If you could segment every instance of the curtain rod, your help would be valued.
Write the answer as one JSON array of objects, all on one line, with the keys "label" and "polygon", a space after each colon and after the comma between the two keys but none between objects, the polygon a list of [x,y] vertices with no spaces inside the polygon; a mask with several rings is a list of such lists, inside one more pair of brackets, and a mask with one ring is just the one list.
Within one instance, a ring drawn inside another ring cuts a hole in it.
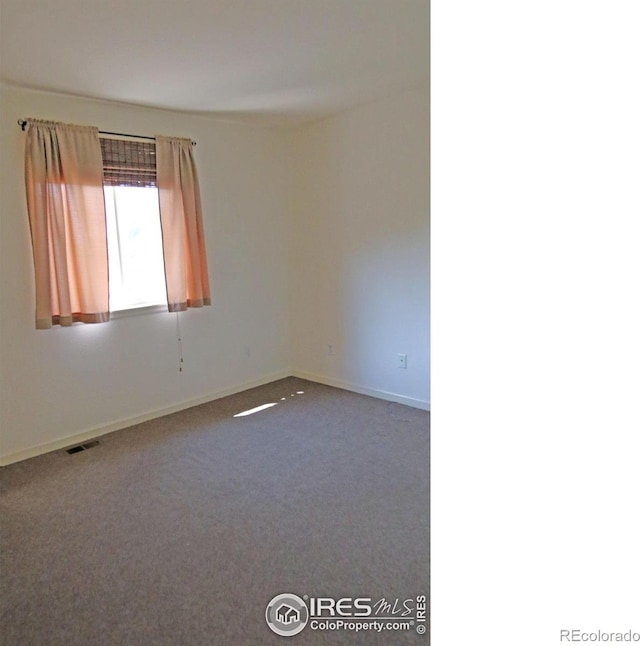
[{"label": "curtain rod", "polygon": [[[151,140],[155,141],[157,139],[154,137],[137,135],[99,130],[99,134],[105,134],[124,137],[132,137],[134,138]],[[27,120],[23,119],[18,119],[18,124],[21,128],[23,132],[24,131],[28,122]],[[193,146],[197,145],[196,141],[190,141]]]}]

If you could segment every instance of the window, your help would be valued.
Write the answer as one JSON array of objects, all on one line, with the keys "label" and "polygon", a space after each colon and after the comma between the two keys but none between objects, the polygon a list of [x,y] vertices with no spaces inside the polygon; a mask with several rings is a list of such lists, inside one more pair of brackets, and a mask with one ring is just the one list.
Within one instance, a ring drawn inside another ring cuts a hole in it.
[{"label": "window", "polygon": [[158,194],[156,178],[155,143],[115,139],[101,138],[101,144],[104,172],[104,190],[106,217],[109,276],[109,309],[114,312],[124,310],[167,303]]},{"label": "window", "polygon": [[158,135],[149,141],[103,138],[96,127],[30,119],[22,122],[27,128],[25,147],[25,180],[35,273],[36,329],[48,329],[55,325],[70,326],[75,322],[102,323],[109,321],[111,311],[164,303],[169,313],[211,305],[199,186],[191,139]]},{"label": "window", "polygon": [[110,311],[116,311],[160,304],[166,304],[166,288],[165,284],[160,219],[158,204],[158,192],[156,188],[123,186],[104,186],[106,214],[109,275],[109,293]]}]

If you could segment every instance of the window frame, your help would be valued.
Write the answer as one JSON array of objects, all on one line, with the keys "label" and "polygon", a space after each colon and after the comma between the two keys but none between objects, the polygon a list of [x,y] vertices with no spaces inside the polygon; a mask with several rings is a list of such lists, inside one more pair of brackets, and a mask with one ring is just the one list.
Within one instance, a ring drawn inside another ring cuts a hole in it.
[{"label": "window frame", "polygon": [[[115,189],[122,187],[152,188],[158,193],[157,179],[155,168],[150,173],[150,167],[147,163],[138,175],[133,165],[136,159],[140,159],[140,154],[151,154],[155,156],[155,141],[151,142],[145,138],[128,137],[99,133],[103,164],[103,181],[102,188],[105,205],[105,217],[107,217],[107,194],[105,189],[109,187]],[[111,309],[111,293],[109,299],[109,311],[111,319],[116,319],[148,314],[153,314],[168,311],[168,300],[166,294],[166,278],[163,261],[163,282],[165,286],[165,294],[164,301],[160,303],[133,304],[121,309]],[[117,142],[120,146],[119,154],[113,152],[113,147],[102,142]],[[113,176],[126,176],[129,180],[120,182]],[[158,207],[158,214],[161,238],[162,240],[162,224]],[[109,235],[107,226],[107,256],[109,259]],[[140,152],[134,150],[132,155],[129,150],[139,148]],[[161,245],[161,253],[164,258],[164,251]],[[105,175],[111,180],[106,183]],[[118,245],[118,255],[122,250]],[[154,152],[148,152],[152,148]]]}]

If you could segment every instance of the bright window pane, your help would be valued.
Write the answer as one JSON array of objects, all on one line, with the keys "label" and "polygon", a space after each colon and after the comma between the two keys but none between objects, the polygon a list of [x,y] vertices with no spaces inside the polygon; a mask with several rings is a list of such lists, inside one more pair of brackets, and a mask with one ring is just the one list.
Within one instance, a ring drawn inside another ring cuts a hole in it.
[{"label": "bright window pane", "polygon": [[166,304],[166,292],[157,188],[146,187],[116,187],[104,186],[107,223],[109,270],[110,310],[114,311],[158,304]]}]

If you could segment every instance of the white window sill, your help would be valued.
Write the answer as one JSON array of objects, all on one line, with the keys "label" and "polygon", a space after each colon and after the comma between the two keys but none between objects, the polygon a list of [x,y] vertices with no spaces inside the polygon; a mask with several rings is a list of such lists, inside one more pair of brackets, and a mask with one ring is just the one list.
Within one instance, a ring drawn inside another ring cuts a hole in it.
[{"label": "white window sill", "polygon": [[116,310],[110,312],[110,320],[115,320],[135,316],[160,313],[167,313],[168,311],[167,304],[159,304],[155,305],[134,307],[128,309]]}]

